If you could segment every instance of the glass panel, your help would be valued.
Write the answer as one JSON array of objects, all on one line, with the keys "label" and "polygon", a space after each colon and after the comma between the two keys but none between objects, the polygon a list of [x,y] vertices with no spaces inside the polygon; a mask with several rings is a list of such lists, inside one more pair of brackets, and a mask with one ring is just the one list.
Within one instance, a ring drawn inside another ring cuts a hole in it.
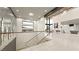
[{"label": "glass panel", "polygon": [[0,7],[0,12],[1,10],[0,15],[0,50],[5,46],[12,40],[15,38],[15,34],[12,32],[15,32],[16,28],[16,20],[14,16],[8,15],[12,13],[11,12],[7,7],[7,9],[2,7]]},{"label": "glass panel", "polygon": [[31,22],[23,22],[23,25],[33,25],[33,23]]},{"label": "glass panel", "polygon": [[37,45],[45,41],[46,40],[42,40],[49,34],[45,32],[41,32],[41,33],[30,40],[26,42],[26,47],[30,47],[36,45]]},{"label": "glass panel", "polygon": [[[2,19],[0,17],[0,33],[2,32]],[[1,33],[0,35],[0,44],[1,46],[2,42]]]},{"label": "glass panel", "polygon": [[24,32],[29,31],[33,31],[33,21],[28,20],[24,20],[22,26],[23,33]]}]

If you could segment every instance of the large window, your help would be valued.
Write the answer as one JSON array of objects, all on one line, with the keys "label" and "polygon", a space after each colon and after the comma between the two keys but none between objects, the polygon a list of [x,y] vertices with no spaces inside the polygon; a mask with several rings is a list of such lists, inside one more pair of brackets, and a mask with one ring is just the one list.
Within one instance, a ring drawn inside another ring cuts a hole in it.
[{"label": "large window", "polygon": [[23,32],[29,31],[33,31],[33,21],[29,20],[23,20],[22,29]]}]

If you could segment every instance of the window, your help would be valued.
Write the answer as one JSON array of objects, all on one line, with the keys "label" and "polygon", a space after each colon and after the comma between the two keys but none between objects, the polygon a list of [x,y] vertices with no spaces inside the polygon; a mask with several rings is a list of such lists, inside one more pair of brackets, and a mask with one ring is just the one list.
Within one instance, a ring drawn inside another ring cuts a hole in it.
[{"label": "window", "polygon": [[33,31],[33,21],[28,20],[24,20],[22,26],[22,31],[24,32],[29,31]]}]

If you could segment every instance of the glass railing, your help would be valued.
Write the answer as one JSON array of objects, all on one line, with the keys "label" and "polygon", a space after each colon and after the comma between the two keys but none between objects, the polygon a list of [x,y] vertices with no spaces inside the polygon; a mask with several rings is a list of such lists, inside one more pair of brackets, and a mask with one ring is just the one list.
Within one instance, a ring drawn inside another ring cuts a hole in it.
[{"label": "glass railing", "polygon": [[8,43],[11,43],[9,42],[15,38],[15,33],[0,33],[0,50],[4,48],[6,46],[7,46]]},{"label": "glass railing", "polygon": [[[45,41],[43,40],[49,33],[46,33],[46,32],[26,32],[25,34],[24,32],[14,32],[14,33],[11,33],[11,32],[10,33],[0,33],[0,50],[7,46],[10,42],[16,38],[16,48],[17,48],[17,50],[20,50],[24,48],[26,48],[40,44],[41,42]],[[17,46],[19,46],[17,47]],[[18,48],[19,47],[19,48]]]},{"label": "glass railing", "polygon": [[29,41],[26,42],[26,46],[28,47],[39,44],[42,39],[46,36],[47,36],[48,33],[43,32],[33,38]]},{"label": "glass railing", "polygon": [[25,42],[25,46],[19,49],[17,50],[19,50],[30,47],[37,45],[41,43],[43,43],[41,42],[46,40],[42,40],[46,38],[44,37],[47,37],[49,33],[43,32],[41,32],[29,40]]}]

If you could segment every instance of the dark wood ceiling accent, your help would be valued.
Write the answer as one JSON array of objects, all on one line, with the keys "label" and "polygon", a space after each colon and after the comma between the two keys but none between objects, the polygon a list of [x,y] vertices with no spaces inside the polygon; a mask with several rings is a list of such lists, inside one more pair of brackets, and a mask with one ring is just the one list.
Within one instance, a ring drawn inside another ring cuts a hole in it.
[{"label": "dark wood ceiling accent", "polygon": [[16,19],[17,17],[13,11],[11,7],[8,7],[11,12],[14,16]]},{"label": "dark wood ceiling accent", "polygon": [[44,17],[47,17],[54,13],[63,8],[64,7],[57,7],[55,8],[47,13],[47,14],[44,15]]},{"label": "dark wood ceiling accent", "polygon": [[49,17],[52,16],[50,15],[55,16],[63,12],[64,11],[68,11],[74,8],[72,7],[57,7],[55,8],[49,12],[45,15],[43,16],[45,17]]}]

